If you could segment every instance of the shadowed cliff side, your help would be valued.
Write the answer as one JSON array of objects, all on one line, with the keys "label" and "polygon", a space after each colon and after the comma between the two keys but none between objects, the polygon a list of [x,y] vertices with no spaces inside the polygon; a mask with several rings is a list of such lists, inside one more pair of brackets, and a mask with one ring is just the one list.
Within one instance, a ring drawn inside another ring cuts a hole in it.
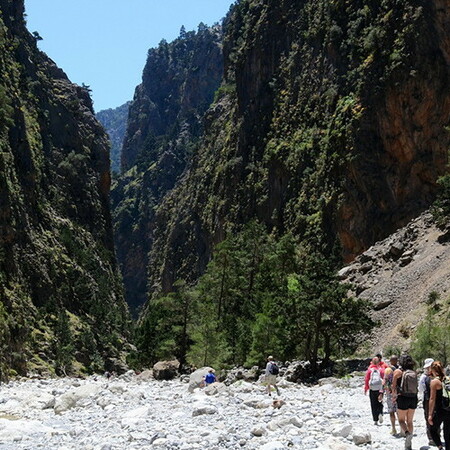
[{"label": "shadowed cliff side", "polygon": [[147,298],[148,254],[154,239],[154,219],[155,211],[162,199],[179,181],[203,132],[203,115],[213,100],[214,94],[220,83],[223,74],[222,31],[220,25],[210,28],[201,24],[196,32],[182,32],[179,38],[171,43],[162,41],[158,47],[149,51],[141,85],[136,88],[135,96],[129,110],[128,125],[122,153],[122,174],[115,183],[112,190],[112,202],[117,253],[123,276],[127,301],[133,310],[144,304]]},{"label": "shadowed cliff side", "polygon": [[120,277],[115,262],[109,203],[110,174],[109,169],[109,149],[106,135],[94,116],[89,91],[69,82],[65,74],[43,53],[37,49],[35,39],[25,28],[23,1],[1,0],[0,39],[0,231],[0,344],[1,350],[0,367],[3,375],[10,369],[23,373],[30,371],[66,373],[83,371],[102,370],[106,367],[120,369],[124,356],[121,352],[126,341],[128,316],[121,289]]}]

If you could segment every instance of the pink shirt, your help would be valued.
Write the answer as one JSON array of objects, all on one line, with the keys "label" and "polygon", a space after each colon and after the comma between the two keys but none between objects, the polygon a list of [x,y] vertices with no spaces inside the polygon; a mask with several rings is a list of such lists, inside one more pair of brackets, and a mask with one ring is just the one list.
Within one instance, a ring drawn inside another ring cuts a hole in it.
[{"label": "pink shirt", "polygon": [[385,368],[381,365],[375,365],[371,363],[368,369],[367,369],[365,377],[364,392],[367,392],[369,389],[369,383],[372,371],[375,369],[379,371],[380,372],[380,376],[383,380],[384,378],[384,374]]}]

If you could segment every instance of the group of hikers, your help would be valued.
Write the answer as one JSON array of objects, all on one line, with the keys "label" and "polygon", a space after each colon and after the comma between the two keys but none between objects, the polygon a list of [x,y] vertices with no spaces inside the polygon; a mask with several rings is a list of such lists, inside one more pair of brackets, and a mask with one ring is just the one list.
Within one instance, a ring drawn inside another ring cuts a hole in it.
[{"label": "group of hikers", "polygon": [[[405,437],[405,450],[411,450],[412,446],[414,413],[418,405],[419,394],[423,395],[423,406],[429,445],[436,446],[440,449],[450,450],[450,377],[446,376],[442,363],[429,358],[424,361],[423,371],[419,381],[414,362],[410,355],[403,355],[399,358],[395,355],[390,356],[389,363],[384,362],[381,354],[377,354],[372,360],[366,373],[364,391],[369,393],[372,415],[375,425],[383,424],[383,402],[385,398],[392,428],[391,433],[392,435]],[[444,445],[441,439],[441,427],[443,423]],[[400,427],[398,434],[396,427],[397,419]]]}]

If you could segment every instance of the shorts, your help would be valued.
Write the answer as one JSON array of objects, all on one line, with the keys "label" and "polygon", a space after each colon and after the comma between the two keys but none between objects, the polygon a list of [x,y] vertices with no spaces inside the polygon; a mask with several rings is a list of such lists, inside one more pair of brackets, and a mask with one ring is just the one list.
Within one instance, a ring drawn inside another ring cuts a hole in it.
[{"label": "shorts", "polygon": [[395,413],[397,410],[397,404],[393,402],[392,397],[392,393],[388,392],[386,392],[386,401],[388,413]]},{"label": "shorts", "polygon": [[400,395],[397,398],[397,406],[398,410],[402,410],[415,409],[417,408],[418,400],[417,396],[413,397],[407,397]]},{"label": "shorts", "polygon": [[265,382],[266,384],[275,385],[277,380],[277,376],[275,375],[266,375],[265,378]]}]

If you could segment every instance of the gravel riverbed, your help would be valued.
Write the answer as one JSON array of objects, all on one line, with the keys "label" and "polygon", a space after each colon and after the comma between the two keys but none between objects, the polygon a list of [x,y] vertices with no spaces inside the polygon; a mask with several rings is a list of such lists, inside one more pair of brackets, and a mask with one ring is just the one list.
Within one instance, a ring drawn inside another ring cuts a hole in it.
[{"label": "gravel riverbed", "polygon": [[[239,381],[229,386],[218,384],[216,388],[197,389],[190,394],[187,384],[178,380],[170,381],[147,380],[128,374],[120,378],[109,380],[93,377],[83,380],[66,378],[60,379],[15,381],[0,386],[0,449],[116,450],[135,449],[187,450],[192,449],[260,449],[264,450],[299,449],[343,450],[360,449],[374,449],[399,450],[404,448],[404,439],[391,436],[388,414],[384,414],[384,424],[376,426],[372,422],[368,397],[363,394],[363,378],[355,377],[343,380],[332,379],[322,380],[320,385],[309,387],[280,380],[281,396],[268,397],[262,384]],[[416,410],[413,449],[428,449],[422,410]],[[272,401],[279,398],[286,402],[278,409],[273,407]]]}]

